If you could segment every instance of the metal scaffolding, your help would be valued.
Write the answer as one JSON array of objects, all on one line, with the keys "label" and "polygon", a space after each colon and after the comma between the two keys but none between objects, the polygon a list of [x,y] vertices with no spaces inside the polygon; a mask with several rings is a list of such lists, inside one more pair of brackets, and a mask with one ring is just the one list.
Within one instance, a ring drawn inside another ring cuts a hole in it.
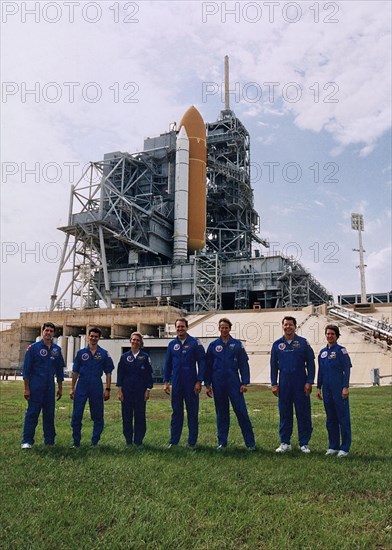
[{"label": "metal scaffolding", "polygon": [[[70,308],[111,307],[111,290],[108,273],[110,269],[135,263],[161,263],[170,259],[172,255],[173,213],[173,199],[167,192],[168,180],[167,170],[171,160],[154,158],[147,154],[130,155],[121,153],[106,155],[103,161],[91,163],[76,185],[72,187],[68,219],[68,225],[60,228],[67,235],[50,305],[51,310],[58,308],[64,297],[70,291]],[[58,296],[60,279],[70,274],[70,280],[64,291]],[[164,164],[166,171],[161,171]]]},{"label": "metal scaffolding", "polygon": [[221,309],[222,266],[217,254],[199,254],[194,255],[194,300],[193,307],[194,311],[208,311]]},{"label": "metal scaffolding", "polygon": [[319,305],[326,303],[330,303],[332,298],[330,294],[303,266],[298,262],[287,258],[283,272],[278,278],[281,289],[281,297],[278,302],[277,307],[288,308],[303,307],[310,304]]},{"label": "metal scaffolding", "polygon": [[221,112],[221,116],[216,122],[207,124],[207,146],[208,150],[207,165],[207,250],[218,253],[222,258],[250,258],[252,254],[252,241],[268,246],[266,242],[257,235],[259,228],[259,217],[253,206],[253,192],[250,182],[249,134],[244,126],[229,108]]}]

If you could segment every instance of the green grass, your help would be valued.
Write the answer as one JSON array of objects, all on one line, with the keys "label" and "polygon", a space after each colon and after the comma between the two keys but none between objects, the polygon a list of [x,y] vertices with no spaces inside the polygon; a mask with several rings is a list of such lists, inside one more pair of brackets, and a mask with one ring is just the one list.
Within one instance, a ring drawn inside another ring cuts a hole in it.
[{"label": "green grass", "polygon": [[126,448],[122,434],[120,406],[113,391],[111,400],[105,404],[105,428],[99,450],[90,448],[91,422],[85,411],[82,446],[79,450],[68,449],[72,439],[69,424],[72,409],[67,387],[56,413],[57,438],[55,448],[43,447],[41,420],[36,435],[36,445],[32,451],[21,451],[20,440],[25,407],[21,382],[8,381],[0,386],[2,492],[1,490],[1,549],[177,549],[392,549],[391,484],[391,387],[352,389],[350,395],[353,431],[353,445],[348,459],[324,456],[327,443],[323,405],[312,396],[314,427],[310,456],[296,450],[296,434],[293,439],[294,451],[289,455],[279,456],[273,451],[279,443],[277,401],[266,388],[252,387],[246,397],[257,440],[257,452],[247,453],[233,413],[228,449],[220,454],[216,450],[214,401],[202,397],[200,409],[200,433],[197,451],[186,448],[186,428],[179,448],[167,450],[171,409],[169,400],[159,386],[153,390],[147,409],[147,432],[144,451]]}]

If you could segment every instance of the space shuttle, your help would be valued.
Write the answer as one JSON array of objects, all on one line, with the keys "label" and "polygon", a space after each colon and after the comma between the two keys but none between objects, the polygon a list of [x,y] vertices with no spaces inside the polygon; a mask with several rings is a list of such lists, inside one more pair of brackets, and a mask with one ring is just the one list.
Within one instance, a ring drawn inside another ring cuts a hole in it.
[{"label": "space shuttle", "polygon": [[207,155],[206,128],[203,118],[195,107],[191,106],[184,114],[179,125],[176,143],[176,151],[174,215],[173,261],[177,263],[187,262],[188,253],[193,253],[204,248],[206,243],[206,159]]}]

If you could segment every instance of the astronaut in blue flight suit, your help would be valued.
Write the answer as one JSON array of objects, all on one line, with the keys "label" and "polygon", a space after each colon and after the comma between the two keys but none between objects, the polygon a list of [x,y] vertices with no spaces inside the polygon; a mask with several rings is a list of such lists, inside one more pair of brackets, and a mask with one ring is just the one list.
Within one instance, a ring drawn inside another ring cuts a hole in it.
[{"label": "astronaut in blue flight suit", "polygon": [[[113,362],[107,351],[97,345],[102,333],[100,329],[96,327],[91,327],[88,333],[89,345],[83,349],[79,350],[75,358],[73,366],[70,398],[74,400],[71,424],[74,444],[71,446],[75,448],[80,447],[82,421],[85,405],[88,399],[89,403],[91,418],[93,422],[93,429],[91,443],[95,447],[98,443],[104,427],[104,406],[103,402],[110,398],[111,374],[114,368]],[[102,386],[102,379],[103,373],[107,374],[104,393]]]},{"label": "astronaut in blue flight suit", "polygon": [[39,415],[42,409],[44,440],[44,445],[53,445],[55,440],[55,428],[54,424],[55,412],[55,389],[54,376],[56,376],[58,386],[57,393],[57,400],[62,397],[62,383],[64,379],[64,361],[60,347],[51,342],[55,332],[54,323],[43,323],[41,340],[29,346],[26,352],[23,371],[24,389],[24,397],[29,402],[25,417],[23,434],[21,446],[22,449],[31,449],[34,443],[34,437]]},{"label": "astronaut in blue flight suit", "polygon": [[255,437],[247,409],[244,394],[247,390],[247,386],[250,382],[250,373],[247,354],[241,342],[231,337],[230,332],[232,324],[228,318],[221,318],[219,322],[220,337],[209,344],[206,355],[206,361],[205,384],[209,398],[213,393],[216,412],[217,422],[218,450],[227,447],[230,420],[229,399],[237,418],[241,429],[245,444],[250,451],[255,449]]},{"label": "astronaut in blue flight suit", "polygon": [[294,404],[297,419],[299,443],[300,450],[304,453],[310,453],[308,445],[312,432],[310,396],[315,375],[314,353],[307,340],[299,336],[295,332],[297,324],[295,317],[285,316],[282,322],[284,336],[274,342],[272,346],[270,363],[271,375],[271,389],[273,394],[279,398],[280,428],[279,432],[281,444],[276,450],[277,454],[291,451],[291,437],[293,429],[293,406]]},{"label": "astronaut in blue flight suit", "polygon": [[150,357],[148,353],[141,349],[143,345],[143,336],[138,332],[133,332],[130,337],[131,350],[122,355],[119,362],[117,375],[118,397],[121,402],[122,409],[123,431],[126,442],[129,447],[134,442],[136,447],[141,448],[146,431],[146,403],[150,396],[150,391],[153,386],[152,369]]},{"label": "astronaut in blue flight suit", "polygon": [[347,456],[351,445],[351,430],[349,400],[349,383],[350,377],[351,361],[346,349],[337,343],[340,333],[339,328],[335,325],[327,325],[325,329],[325,334],[328,345],[320,351],[318,358],[317,398],[323,400],[326,413],[326,426],[328,434],[329,445],[325,455],[336,455],[340,458]]},{"label": "astronaut in blue flight suit", "polygon": [[198,436],[198,425],[199,395],[205,371],[205,352],[204,348],[198,339],[194,338],[187,333],[188,321],[183,318],[178,318],[175,324],[177,337],[169,343],[164,366],[164,390],[169,396],[170,392],[170,379],[172,383],[171,401],[172,407],[171,430],[169,448],[179,443],[182,431],[184,418],[184,400],[186,405],[189,432],[188,439],[189,448],[195,448]]}]

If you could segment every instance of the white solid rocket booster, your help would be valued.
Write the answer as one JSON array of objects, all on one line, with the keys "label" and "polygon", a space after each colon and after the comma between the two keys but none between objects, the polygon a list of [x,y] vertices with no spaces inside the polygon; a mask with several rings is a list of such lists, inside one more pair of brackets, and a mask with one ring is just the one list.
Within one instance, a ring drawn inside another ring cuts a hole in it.
[{"label": "white solid rocket booster", "polygon": [[66,358],[66,366],[67,370],[72,370],[73,365],[73,361],[77,350],[75,350],[74,345],[75,344],[73,336],[68,336]]},{"label": "white solid rocket booster", "polygon": [[174,214],[174,232],[173,255],[173,261],[178,262],[187,262],[188,234],[188,204],[189,182],[189,141],[185,127],[182,126],[177,136],[176,145],[175,189]]}]

